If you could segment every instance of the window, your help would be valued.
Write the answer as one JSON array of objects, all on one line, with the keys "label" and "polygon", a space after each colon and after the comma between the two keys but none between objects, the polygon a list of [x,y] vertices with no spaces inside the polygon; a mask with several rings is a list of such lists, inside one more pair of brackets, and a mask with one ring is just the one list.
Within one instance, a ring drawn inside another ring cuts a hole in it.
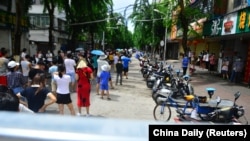
[{"label": "window", "polygon": [[236,8],[240,6],[244,3],[245,0],[234,0],[234,5],[233,3],[234,8]]},{"label": "window", "polygon": [[33,25],[34,28],[47,28],[50,22],[49,20],[49,16],[45,15],[31,15],[30,18],[30,24]]},{"label": "window", "polygon": [[49,17],[47,16],[41,16],[40,20],[41,18],[41,25],[39,26],[44,27],[45,27],[45,28],[49,26]]}]

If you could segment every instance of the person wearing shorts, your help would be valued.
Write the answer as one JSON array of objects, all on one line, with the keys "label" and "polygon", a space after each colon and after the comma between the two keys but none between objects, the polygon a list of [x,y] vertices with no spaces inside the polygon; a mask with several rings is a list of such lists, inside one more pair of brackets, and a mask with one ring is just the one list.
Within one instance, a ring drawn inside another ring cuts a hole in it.
[{"label": "person wearing shorts", "polygon": [[96,89],[97,95],[99,95],[100,83],[100,75],[102,71],[101,67],[104,65],[109,65],[108,61],[106,60],[107,56],[108,55],[103,55],[99,56],[99,57],[97,61],[98,68],[97,73],[96,81],[97,81],[96,85]]},{"label": "person wearing shorts", "polygon": [[57,93],[57,102],[59,109],[59,113],[63,115],[64,113],[64,105],[66,104],[68,107],[70,111],[71,115],[75,115],[75,111],[73,106],[70,94],[70,90],[69,85],[71,83],[71,79],[70,76],[65,73],[65,67],[61,65],[59,65],[58,68],[58,74],[56,74],[54,75],[54,79],[56,83],[57,87],[56,93]]},{"label": "person wearing shorts", "polygon": [[129,64],[131,61],[131,59],[127,57],[123,57],[125,58],[122,58],[123,65],[123,69],[124,75],[126,78],[127,80],[128,78]]},{"label": "person wearing shorts", "polygon": [[100,68],[102,68],[102,71],[100,75],[100,83],[101,95],[101,99],[103,99],[104,93],[105,90],[107,94],[107,100],[111,100],[110,96],[109,95],[109,84],[110,74],[109,69],[110,71],[110,66],[108,65],[104,65]]}]

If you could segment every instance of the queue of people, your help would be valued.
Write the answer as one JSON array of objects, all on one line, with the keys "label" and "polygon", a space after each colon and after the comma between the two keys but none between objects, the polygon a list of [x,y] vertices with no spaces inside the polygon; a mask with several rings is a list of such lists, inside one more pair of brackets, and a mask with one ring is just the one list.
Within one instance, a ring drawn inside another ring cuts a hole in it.
[{"label": "queue of people", "polygon": [[[13,60],[11,61],[7,59],[8,54],[5,49],[1,49],[0,58],[0,88],[5,87],[11,90],[12,103],[18,97],[18,110],[14,111],[28,111],[31,113],[42,113],[46,112],[46,109],[53,104],[58,104],[58,108],[59,114],[64,114],[64,105],[67,105],[71,115],[75,115],[82,116],[82,107],[86,108],[86,116],[90,116],[90,96],[92,84],[91,81],[96,79],[96,90],[98,95],[101,90],[101,99],[106,95],[108,100],[112,100],[112,98],[109,94],[109,88],[114,89],[112,78],[112,73],[117,73],[115,84],[118,85],[118,79],[121,86],[123,84],[122,79],[123,76],[128,79],[129,62],[131,62],[130,58],[119,52],[105,52],[105,55],[93,55],[88,51],[77,54],[77,60],[73,58],[71,53],[63,53],[59,50],[57,55],[51,60],[51,55],[49,51],[46,57],[50,57],[49,61],[42,59],[35,60],[36,63],[32,62],[31,58],[24,48],[20,56],[20,63]],[[77,92],[77,111],[75,111],[70,94],[73,92]],[[0,93],[7,93],[7,91],[0,89]],[[49,74],[51,77],[51,81],[47,81]],[[38,52],[38,56],[42,57],[42,53]],[[0,111],[5,108],[0,107]],[[9,95],[2,95],[5,97]]]}]

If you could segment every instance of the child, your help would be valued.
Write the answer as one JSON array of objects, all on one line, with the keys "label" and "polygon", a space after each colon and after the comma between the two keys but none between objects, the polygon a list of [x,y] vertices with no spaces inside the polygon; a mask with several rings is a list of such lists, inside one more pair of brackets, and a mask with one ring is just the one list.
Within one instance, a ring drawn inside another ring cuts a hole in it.
[{"label": "child", "polygon": [[108,65],[104,65],[102,66],[101,67],[102,71],[100,75],[100,83],[101,95],[101,99],[103,99],[105,89],[107,93],[107,99],[110,100],[112,99],[109,97],[109,82],[110,74],[109,69],[110,71],[110,66]]},{"label": "child", "polygon": [[120,85],[122,85],[122,78],[123,66],[121,58],[120,60],[119,58],[118,62],[117,62],[115,67],[116,67],[117,76],[116,79],[116,85],[118,84],[118,80],[120,76]]}]

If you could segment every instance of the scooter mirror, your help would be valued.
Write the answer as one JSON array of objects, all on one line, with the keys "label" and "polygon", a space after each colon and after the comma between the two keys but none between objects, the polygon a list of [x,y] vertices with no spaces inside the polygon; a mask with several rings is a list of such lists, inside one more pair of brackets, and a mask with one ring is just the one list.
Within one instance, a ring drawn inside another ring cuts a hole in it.
[{"label": "scooter mirror", "polygon": [[218,95],[216,99],[217,105],[221,102],[221,99]]},{"label": "scooter mirror", "polygon": [[235,99],[235,101],[240,97],[241,93],[240,92],[236,92],[234,95]]}]

